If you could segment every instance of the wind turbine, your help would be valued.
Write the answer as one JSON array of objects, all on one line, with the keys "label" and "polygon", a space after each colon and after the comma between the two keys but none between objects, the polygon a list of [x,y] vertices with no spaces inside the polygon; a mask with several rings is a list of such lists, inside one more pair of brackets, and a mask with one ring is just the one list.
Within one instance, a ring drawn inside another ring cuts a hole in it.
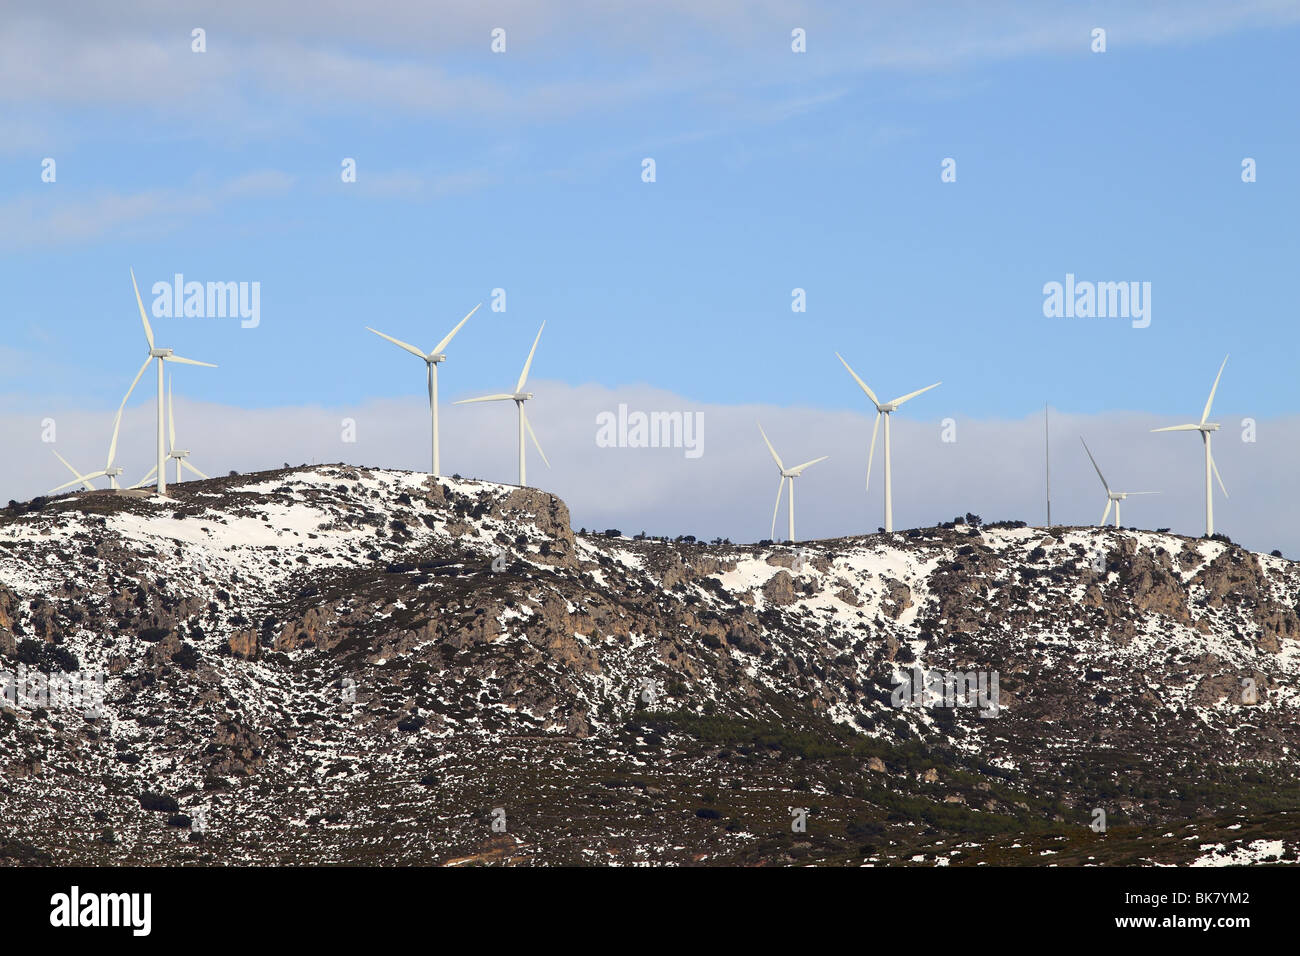
[{"label": "wind turbine", "polygon": [[95,490],[90,481],[95,478],[108,476],[110,489],[118,489],[117,477],[122,474],[123,470],[120,466],[114,467],[114,461],[122,412],[120,407],[115,417],[111,443],[106,464],[102,470],[83,475],[55,450],[51,449],[60,462],[76,477],[73,481],[67,482],[51,490],[48,494],[54,494],[78,484],[84,485],[86,489],[91,491]]},{"label": "wind turbine", "polygon": [[1207,422],[1222,373],[1228,359],[1226,354],[1207,400],[1199,423],[1185,424],[1152,429],[1152,432],[1183,431],[1199,431],[1203,440],[1205,463],[1205,487],[1206,537],[1213,536],[1213,514],[1211,472],[1217,480],[1226,498],[1228,494],[1212,456],[1211,447],[1211,433],[1219,429],[1220,424]]},{"label": "wind turbine", "polygon": [[794,479],[800,476],[804,470],[814,464],[824,460],[830,456],[822,456],[789,469],[785,467],[763,430],[760,422],[758,427],[767,446],[780,471],[780,477],[778,487],[778,493],[774,507],[770,536],[774,538],[775,523],[783,490],[787,481],[789,482],[788,520],[788,539],[790,543],[795,543],[794,504]]},{"label": "wind turbine", "polygon": [[525,441],[525,429],[549,470],[550,465],[526,415],[524,403],[534,397],[532,393],[522,392],[540,337],[545,326],[543,322],[536,337],[513,393],[500,393],[458,401],[453,404],[461,404],[505,400],[515,401],[518,413],[519,485],[524,488],[526,484]]},{"label": "wind turbine", "polygon": [[[185,460],[190,454],[189,449],[177,449],[174,408],[172,390],[172,377],[169,375],[167,384],[168,427],[169,431],[168,460],[176,460],[176,483],[180,483],[182,479],[182,466],[192,472],[201,479],[210,478]],[[131,488],[137,488],[145,485],[156,472],[156,464],[144,477]]]},{"label": "wind turbine", "polygon": [[480,302],[427,355],[416,347],[372,328],[366,327],[370,331],[422,359],[426,364],[426,373],[432,428],[432,474],[436,476],[440,473],[437,366],[446,359],[443,351],[462,327],[481,305]]},{"label": "wind turbine", "polygon": [[884,511],[886,532],[893,532],[892,513],[892,485],[890,415],[905,402],[941,384],[938,382],[882,404],[874,393],[840,355],[837,351],[835,354],[869,398],[876,408],[878,413],[873,427],[866,483],[868,490],[877,433],[882,417],[885,423],[884,434]]},{"label": "wind turbine", "polygon": [[139,377],[138,375],[123,399],[115,416],[111,441],[105,468],[100,471],[82,475],[56,451],[52,450],[57,458],[76,476],[76,480],[63,484],[52,490],[50,495],[79,483],[83,484],[87,490],[94,490],[89,480],[99,477],[109,477],[110,489],[119,489],[117,478],[124,472],[120,466],[114,466],[114,462],[122,415],[127,402]]},{"label": "wind turbine", "polygon": [[1081,437],[1081,441],[1107,493],[1107,504],[1099,525],[1105,526],[1112,504],[1115,509],[1115,528],[1121,528],[1120,509],[1120,503],[1130,496],[1156,494],[1160,492],[1112,492],[1106,480],[1102,474],[1085,441]]},{"label": "wind turbine", "polygon": [[143,306],[136,280],[132,268],[131,276],[137,302],[149,350],[148,356],[135,377],[127,394],[127,399],[152,360],[157,362],[157,462],[155,468],[157,479],[157,493],[161,496],[166,494],[166,485],[165,464],[169,456],[165,454],[164,443],[164,362],[170,362],[207,367],[218,367],[213,364],[176,356],[171,348],[161,348],[156,346],[154,336]]}]

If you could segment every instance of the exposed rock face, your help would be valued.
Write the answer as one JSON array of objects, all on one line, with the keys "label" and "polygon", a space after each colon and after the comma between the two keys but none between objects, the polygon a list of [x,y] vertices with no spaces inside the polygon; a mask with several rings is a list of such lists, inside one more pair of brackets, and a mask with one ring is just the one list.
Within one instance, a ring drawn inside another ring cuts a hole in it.
[{"label": "exposed rock face", "polygon": [[[1037,825],[1087,826],[1072,817],[1102,803],[1133,827],[1263,805],[1249,774],[1268,772],[1272,802],[1292,784],[1300,669],[1286,642],[1300,639],[1296,566],[1212,542],[1100,529],[933,529],[788,546],[709,545],[572,534],[566,505],[547,492],[340,465],[176,485],[169,503],[94,493],[0,514],[0,671],[28,665],[51,675],[104,674],[103,715],[24,709],[0,720],[0,862],[9,837],[63,862],[445,862],[450,860],[794,862],[797,858],[910,860],[921,839],[974,848],[1001,827],[1026,848]],[[998,709],[898,704],[894,699],[914,670],[998,678]],[[799,791],[813,791],[822,814],[815,851],[761,839]],[[160,820],[132,802],[142,792],[172,794],[184,816],[208,821],[202,842],[159,838]],[[122,838],[110,846],[43,824],[53,804],[69,820],[100,810]],[[530,837],[502,856],[486,850],[485,815],[502,804]],[[961,830],[964,812],[997,815],[997,826]],[[934,806],[920,828],[896,809]]]},{"label": "exposed rock face", "polygon": [[793,584],[794,580],[788,572],[783,570],[776,573],[763,585],[762,592],[768,604],[782,606],[794,603],[798,599]]},{"label": "exposed rock face", "polygon": [[882,579],[885,590],[885,594],[881,609],[891,618],[897,620],[905,610],[913,606],[911,590],[906,584],[894,578],[886,576]]},{"label": "exposed rock face", "polygon": [[1155,552],[1145,548],[1140,549],[1135,541],[1126,538],[1109,558],[1118,564],[1121,587],[1130,594],[1133,606],[1143,614],[1159,614],[1188,625],[1191,619],[1187,607],[1187,594],[1167,552],[1162,549]]},{"label": "exposed rock face", "polygon": [[259,648],[257,634],[252,631],[237,631],[230,636],[227,641],[230,652],[235,656],[247,660],[256,660],[259,655]]}]

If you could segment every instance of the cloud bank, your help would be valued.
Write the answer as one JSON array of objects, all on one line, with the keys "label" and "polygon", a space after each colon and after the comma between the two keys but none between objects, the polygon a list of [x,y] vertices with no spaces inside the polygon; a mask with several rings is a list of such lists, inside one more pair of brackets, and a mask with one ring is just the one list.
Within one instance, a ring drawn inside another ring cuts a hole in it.
[{"label": "cloud bank", "polygon": [[[797,480],[797,537],[807,539],[873,532],[883,523],[881,450],[878,446],[869,493],[864,488],[872,420],[867,414],[811,408],[704,404],[652,387],[572,386],[538,379],[528,414],[553,468],[547,469],[529,445],[528,484],[553,492],[568,502],[575,527],[753,541],[768,537],[779,476],[757,430],[759,420],[787,464],[829,455]],[[894,509],[896,529],[928,525],[971,511],[989,520],[1045,521],[1044,426],[1041,408],[1018,420],[939,418],[947,413],[935,390],[894,415]],[[428,410],[423,396],[343,407],[301,406],[251,410],[189,401],[177,393],[177,444],[193,451],[190,460],[209,476],[336,460],[367,466],[427,470],[429,462]],[[1096,524],[1106,497],[1078,439],[1085,437],[1114,491],[1160,491],[1124,503],[1124,524],[1200,535],[1205,521],[1201,444],[1194,434],[1150,434],[1148,429],[1176,422],[1142,413],[1076,415],[1054,411],[1051,418],[1052,516],[1056,524]],[[1215,496],[1216,528],[1249,548],[1300,556],[1300,507],[1294,494],[1293,450],[1300,437],[1300,416],[1258,420],[1251,442],[1241,419],[1216,414],[1215,456],[1231,497]],[[54,419],[59,453],[86,472],[104,467],[113,409],[33,409],[26,400],[0,398],[0,440],[5,450],[0,499],[27,499],[71,478],[41,439],[43,419]],[[441,394],[442,460],[446,472],[512,484],[517,478],[516,421],[510,402],[451,407],[458,394]],[[703,426],[699,457],[680,447],[599,447],[598,415],[617,412],[621,403],[630,411],[700,413]],[[118,457],[133,482],[152,465],[154,406],[151,397],[127,407]],[[344,441],[349,419],[355,425],[355,442]],[[786,524],[783,504],[777,535]]]}]

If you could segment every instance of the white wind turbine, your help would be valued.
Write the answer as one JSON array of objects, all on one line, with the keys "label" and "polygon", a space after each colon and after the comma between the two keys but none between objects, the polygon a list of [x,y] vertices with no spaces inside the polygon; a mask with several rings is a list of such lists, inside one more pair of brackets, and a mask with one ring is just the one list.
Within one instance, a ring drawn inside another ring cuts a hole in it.
[{"label": "white wind turbine", "polygon": [[1081,436],[1081,441],[1107,493],[1107,504],[1099,525],[1105,525],[1113,503],[1115,510],[1115,528],[1121,528],[1120,503],[1129,496],[1159,494],[1159,492],[1112,492],[1085,442]]},{"label": "white wind turbine", "polygon": [[430,411],[432,422],[432,474],[437,476],[440,472],[438,401],[438,384],[437,365],[447,359],[443,351],[467,321],[481,307],[479,303],[427,354],[416,347],[372,328],[366,327],[371,332],[389,341],[423,360],[426,364],[426,372]]},{"label": "white wind turbine", "polygon": [[148,356],[135,377],[127,394],[127,399],[152,360],[157,362],[157,462],[155,468],[157,479],[157,494],[166,495],[165,463],[168,459],[164,446],[164,362],[170,362],[207,367],[218,367],[213,364],[181,357],[174,354],[172,349],[157,347],[151,327],[146,315],[133,271],[131,270],[132,282],[149,349]]},{"label": "white wind turbine", "polygon": [[788,517],[788,539],[790,543],[795,543],[794,488],[794,479],[800,476],[804,470],[814,464],[824,460],[830,456],[823,456],[788,469],[784,465],[764,432],[760,423],[758,427],[767,446],[780,471],[778,490],[771,524],[770,537],[774,539],[775,524],[783,491],[787,480],[789,484]]},{"label": "white wind turbine", "polygon": [[[187,449],[177,449],[174,408],[172,392],[172,379],[169,375],[167,384],[168,438],[168,460],[176,460],[176,483],[182,483],[182,466],[192,472],[201,479],[210,478],[186,460],[191,452]],[[131,487],[138,488],[148,483],[155,474],[157,468],[156,464],[140,481]]]},{"label": "white wind turbine", "polygon": [[885,423],[884,434],[884,512],[886,532],[893,532],[892,513],[892,485],[890,415],[905,402],[941,384],[938,382],[882,404],[874,393],[840,355],[837,351],[835,354],[869,398],[878,411],[873,427],[866,483],[868,490],[877,433],[882,417]]},{"label": "white wind turbine", "polygon": [[58,452],[54,451],[55,456],[76,476],[76,480],[63,484],[52,490],[50,495],[79,483],[83,484],[87,490],[94,490],[89,480],[99,477],[108,477],[111,490],[119,488],[117,479],[123,472],[123,468],[114,465],[121,420],[125,406],[139,378],[139,374],[124,397],[115,416],[111,441],[105,468],[100,471],[82,475],[65,460]]},{"label": "white wind turbine", "polygon": [[1220,424],[1207,422],[1222,373],[1228,359],[1226,354],[1207,400],[1199,423],[1186,424],[1153,429],[1152,432],[1181,431],[1200,431],[1204,447],[1205,475],[1206,538],[1213,535],[1213,513],[1211,472],[1227,498],[1228,494],[1212,456],[1210,434],[1219,429]]},{"label": "white wind turbine", "polygon": [[513,393],[500,393],[463,400],[453,403],[460,404],[505,400],[513,400],[517,406],[518,416],[519,486],[526,487],[525,438],[525,429],[549,470],[550,465],[526,415],[524,403],[534,397],[532,393],[522,392],[540,337],[545,326],[543,322],[536,337]]},{"label": "white wind turbine", "polygon": [[74,481],[67,482],[51,490],[48,494],[54,494],[78,484],[84,485],[87,490],[95,490],[90,481],[95,478],[106,476],[109,480],[109,487],[116,490],[119,486],[117,479],[124,470],[119,466],[114,466],[114,461],[123,407],[120,407],[115,417],[111,441],[106,464],[102,470],[83,475],[56,451],[52,449],[53,453],[75,477]]}]

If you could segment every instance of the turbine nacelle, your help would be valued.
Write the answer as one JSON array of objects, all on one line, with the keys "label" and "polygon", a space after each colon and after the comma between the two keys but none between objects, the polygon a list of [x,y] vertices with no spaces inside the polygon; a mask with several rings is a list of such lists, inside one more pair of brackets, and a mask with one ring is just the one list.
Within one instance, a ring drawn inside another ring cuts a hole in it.
[{"label": "turbine nacelle", "polygon": [[519,402],[530,400],[534,397],[534,393],[519,392],[513,394],[512,397],[514,401]]},{"label": "turbine nacelle", "polygon": [[170,348],[165,348],[151,347],[149,350],[149,354],[150,358],[157,358],[166,359],[172,357],[174,354],[174,350]]}]

